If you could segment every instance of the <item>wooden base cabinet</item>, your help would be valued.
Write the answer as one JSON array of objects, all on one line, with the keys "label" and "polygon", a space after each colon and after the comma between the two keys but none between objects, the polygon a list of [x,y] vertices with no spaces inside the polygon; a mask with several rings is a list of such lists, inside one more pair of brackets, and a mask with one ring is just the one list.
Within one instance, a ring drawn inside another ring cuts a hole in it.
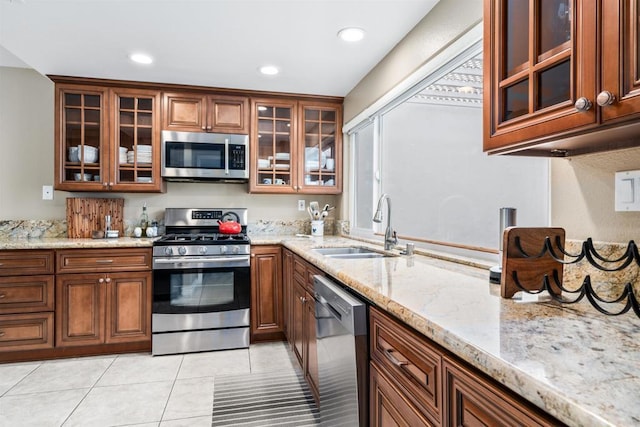
[{"label": "wooden base cabinet", "polygon": [[426,338],[375,307],[370,308],[370,420],[372,426],[471,426],[475,427],[512,426],[559,426],[564,425],[533,405],[482,373],[462,362]]},{"label": "wooden base cabinet", "polygon": [[251,342],[270,340],[282,340],[284,336],[284,322],[282,276],[282,250],[280,246],[251,246]]},{"label": "wooden base cabinet", "polygon": [[291,347],[302,369],[307,383],[317,403],[319,404],[319,380],[316,341],[315,322],[315,300],[313,296],[313,275],[323,273],[296,255],[285,249],[285,260],[289,259],[290,263],[285,270],[285,282],[289,281],[291,287],[290,292],[290,299],[287,304],[288,311],[284,315],[289,319],[288,336]]},{"label": "wooden base cabinet", "polygon": [[105,344],[117,344],[137,342],[150,343],[151,337],[151,304],[152,294],[151,249],[104,249],[62,250],[57,252],[57,271],[65,273],[56,275],[56,347],[72,347]]},{"label": "wooden base cabinet", "polygon": [[463,365],[450,358],[445,357],[444,368],[447,394],[446,398],[447,406],[446,413],[447,425],[460,426],[555,426],[562,425],[558,421],[538,414],[532,410],[528,404],[501,389]]},{"label": "wooden base cabinet", "polygon": [[0,251],[0,352],[10,352],[36,350],[53,348],[54,344],[54,252],[50,250],[14,250],[12,251]]},{"label": "wooden base cabinet", "polygon": [[370,367],[370,426],[404,427],[435,426],[429,420],[406,399],[402,391],[393,385],[393,381],[383,373],[383,369],[379,368],[374,361]]},{"label": "wooden base cabinet", "polygon": [[127,272],[122,273],[68,274],[58,276],[56,286],[57,315],[56,324],[56,346],[74,346],[142,341],[150,340],[150,333],[151,272]]}]

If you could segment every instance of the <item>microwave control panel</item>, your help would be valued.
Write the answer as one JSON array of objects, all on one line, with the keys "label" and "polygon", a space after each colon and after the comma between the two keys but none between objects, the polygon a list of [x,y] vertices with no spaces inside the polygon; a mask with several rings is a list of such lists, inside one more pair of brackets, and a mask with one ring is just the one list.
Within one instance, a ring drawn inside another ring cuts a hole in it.
[{"label": "microwave control panel", "polygon": [[236,170],[244,170],[246,167],[246,145],[231,145],[229,148],[229,169]]}]

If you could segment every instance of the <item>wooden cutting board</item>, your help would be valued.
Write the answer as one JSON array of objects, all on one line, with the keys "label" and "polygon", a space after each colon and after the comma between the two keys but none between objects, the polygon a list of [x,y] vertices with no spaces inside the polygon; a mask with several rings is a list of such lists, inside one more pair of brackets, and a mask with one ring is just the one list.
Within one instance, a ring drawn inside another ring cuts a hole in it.
[{"label": "wooden cutting board", "polygon": [[93,230],[105,230],[105,215],[111,215],[111,230],[118,230],[121,236],[123,236],[123,219],[124,199],[120,198],[66,198],[66,205],[67,227],[67,236],[70,238],[91,238]]}]

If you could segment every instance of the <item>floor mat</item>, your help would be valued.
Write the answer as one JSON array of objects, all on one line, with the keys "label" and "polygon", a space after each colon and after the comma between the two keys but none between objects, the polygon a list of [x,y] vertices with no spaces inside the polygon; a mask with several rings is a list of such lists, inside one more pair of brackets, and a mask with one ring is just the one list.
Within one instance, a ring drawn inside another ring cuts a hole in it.
[{"label": "floor mat", "polygon": [[222,376],[216,376],[214,383],[213,417],[212,426],[216,427],[221,426],[288,426],[295,427],[319,425],[319,412],[308,387],[301,373],[296,372],[275,372]]}]

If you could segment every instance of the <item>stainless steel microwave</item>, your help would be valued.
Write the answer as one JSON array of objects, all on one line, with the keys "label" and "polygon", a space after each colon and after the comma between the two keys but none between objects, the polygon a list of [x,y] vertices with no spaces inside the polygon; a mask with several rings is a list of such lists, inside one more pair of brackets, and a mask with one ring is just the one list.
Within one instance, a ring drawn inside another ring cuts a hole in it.
[{"label": "stainless steel microwave", "polygon": [[162,131],[161,146],[162,169],[161,174],[164,179],[170,181],[204,181],[208,180],[239,181],[247,181],[249,177],[249,135],[233,134],[225,134],[190,132]]}]

